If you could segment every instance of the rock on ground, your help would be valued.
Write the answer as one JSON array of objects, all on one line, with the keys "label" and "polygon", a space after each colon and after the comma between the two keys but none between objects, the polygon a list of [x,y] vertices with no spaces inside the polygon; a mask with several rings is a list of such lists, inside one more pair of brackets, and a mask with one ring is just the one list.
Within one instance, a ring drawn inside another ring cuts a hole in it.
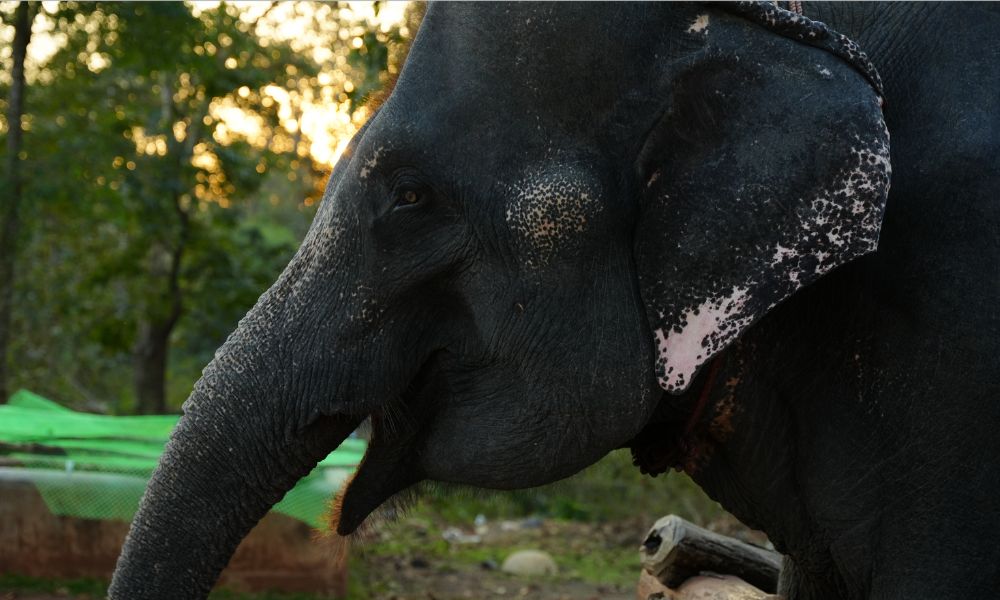
[{"label": "rock on ground", "polygon": [[525,575],[529,576],[540,575],[554,575],[558,570],[556,563],[548,553],[537,550],[523,550],[512,553],[505,559],[501,568],[505,572],[517,575]]}]

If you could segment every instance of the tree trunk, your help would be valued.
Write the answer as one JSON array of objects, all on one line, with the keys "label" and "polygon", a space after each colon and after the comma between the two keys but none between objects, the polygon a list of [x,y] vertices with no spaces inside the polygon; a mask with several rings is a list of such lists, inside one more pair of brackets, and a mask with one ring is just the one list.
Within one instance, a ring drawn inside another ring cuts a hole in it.
[{"label": "tree trunk", "polygon": [[134,355],[134,381],[136,393],[136,413],[141,414],[162,414],[166,412],[166,378],[169,348],[169,339],[173,326],[171,322],[158,322],[142,321],[139,326]]},{"label": "tree trunk", "polygon": [[152,249],[150,274],[153,281],[162,276],[166,278],[166,306],[162,305],[157,297],[147,307],[145,317],[140,321],[134,351],[134,381],[136,397],[136,411],[140,414],[161,414],[167,411],[167,379],[170,334],[183,313],[183,296],[180,279],[184,256],[191,231],[190,215],[182,204],[180,192],[183,166],[190,160],[197,126],[189,124],[187,145],[173,135],[173,125],[176,119],[176,111],[173,103],[172,74],[162,72],[160,77],[161,95],[161,106],[159,126],[166,136],[169,156],[173,156],[170,201],[178,221],[177,238],[165,261],[161,262],[156,249]]},{"label": "tree trunk", "polygon": [[22,121],[25,85],[24,66],[27,49],[30,41],[33,5],[24,1],[16,6],[14,19],[15,33],[13,44],[13,63],[7,119],[8,129],[6,144],[6,193],[0,195],[0,219],[3,223],[0,227],[0,403],[5,403],[9,397],[6,353],[9,345],[17,243],[19,231],[19,210],[22,192],[22,180],[20,170],[20,154],[22,146]]},{"label": "tree trunk", "polygon": [[[168,365],[170,336],[183,311],[183,298],[180,286],[180,271],[183,258],[188,222],[185,214],[182,220],[182,231],[180,245],[170,253],[167,274],[167,302],[166,306],[155,301],[147,308],[147,313],[139,324],[134,350],[134,381],[136,397],[136,412],[140,414],[164,414],[167,409],[166,397],[167,391],[166,381]],[[154,267],[152,272],[159,270]]]}]

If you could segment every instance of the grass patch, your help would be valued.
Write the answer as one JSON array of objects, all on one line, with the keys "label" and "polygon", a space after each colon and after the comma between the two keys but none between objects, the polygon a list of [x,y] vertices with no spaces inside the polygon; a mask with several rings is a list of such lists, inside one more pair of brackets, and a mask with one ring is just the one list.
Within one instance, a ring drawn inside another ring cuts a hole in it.
[{"label": "grass patch", "polygon": [[[420,492],[418,499],[398,520],[378,527],[374,538],[352,551],[359,561],[371,564],[406,565],[423,560],[437,569],[474,572],[484,563],[498,565],[517,549],[539,549],[550,553],[560,568],[559,575],[538,581],[576,580],[601,585],[633,586],[639,570],[638,546],[645,529],[661,516],[672,512],[703,526],[725,513],[685,475],[675,474],[653,478],[641,475],[632,464],[628,451],[616,451],[583,472],[560,482],[530,490],[510,492],[489,492],[453,487],[430,487]],[[477,516],[489,523],[481,543],[456,543],[445,540],[442,533],[454,526],[471,536]],[[505,536],[496,534],[505,519],[521,523],[528,517],[540,517],[535,528],[522,528]],[[370,589],[379,589],[375,568]]]},{"label": "grass patch", "polygon": [[54,579],[31,577],[14,574],[0,574],[0,590],[24,593],[37,593],[87,595],[96,598],[104,598],[108,583],[99,579],[88,578],[70,579]]}]

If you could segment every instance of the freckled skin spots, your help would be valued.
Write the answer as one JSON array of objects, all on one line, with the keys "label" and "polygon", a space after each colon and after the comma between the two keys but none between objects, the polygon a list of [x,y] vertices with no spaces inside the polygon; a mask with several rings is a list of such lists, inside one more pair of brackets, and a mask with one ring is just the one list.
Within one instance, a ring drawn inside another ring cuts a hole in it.
[{"label": "freckled skin spots", "polygon": [[[802,214],[799,231],[793,243],[778,242],[770,266],[787,273],[788,280],[801,287],[807,271],[817,275],[825,274],[846,256],[855,256],[873,251],[877,248],[883,212],[883,206],[863,200],[882,190],[888,190],[891,167],[889,162],[888,133],[884,132],[885,137],[866,143],[856,137],[857,144],[851,151],[851,161],[835,177],[832,184],[812,200],[807,211]],[[815,261],[813,267],[804,264]]]},{"label": "freckled skin spots", "polygon": [[842,34],[829,29],[824,23],[812,20],[803,15],[792,14],[771,2],[740,1],[732,4],[730,10],[770,28],[779,27],[783,30],[783,34],[793,39],[822,48],[840,57],[851,64],[866,76],[879,96],[878,102],[880,106],[883,90],[881,78],[870,59],[855,41]]},{"label": "freckled skin spots", "polygon": [[511,198],[505,215],[508,226],[515,235],[523,252],[523,263],[531,269],[547,265],[560,252],[569,253],[581,243],[580,236],[586,232],[590,221],[603,210],[596,191],[589,183],[591,177],[577,168],[552,166],[541,173],[529,175],[510,189]]},{"label": "freckled skin spots", "polygon": [[359,178],[363,180],[368,178],[371,173],[378,165],[381,158],[384,154],[386,150],[385,146],[380,146],[374,150],[369,157],[364,160],[363,165],[359,172]]},{"label": "freckled skin spots", "polygon": [[775,246],[775,253],[770,266],[776,266],[785,260],[794,258],[798,256],[798,253],[795,249],[786,247],[779,243]]},{"label": "freckled skin spots", "polygon": [[698,16],[691,24],[687,30],[687,33],[707,34],[710,18],[707,13]]},{"label": "freckled skin spots", "polygon": [[[669,392],[681,392],[689,386],[697,369],[733,341],[759,316],[802,287],[852,258],[874,251],[877,247],[890,173],[888,135],[883,126],[880,135],[867,141],[856,135],[847,163],[830,178],[830,183],[816,191],[811,200],[798,199],[797,220],[777,227],[771,234],[775,240],[766,255],[744,275],[738,284],[726,291],[710,288],[684,308],[668,308],[656,322],[654,337],[657,353],[657,377],[662,388]],[[671,202],[665,195],[662,201]]]}]

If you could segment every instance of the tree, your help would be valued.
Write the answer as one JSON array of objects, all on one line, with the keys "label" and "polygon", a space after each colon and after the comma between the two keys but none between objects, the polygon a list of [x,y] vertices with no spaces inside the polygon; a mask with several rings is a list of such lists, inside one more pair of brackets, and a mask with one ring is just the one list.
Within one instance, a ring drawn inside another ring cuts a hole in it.
[{"label": "tree", "polygon": [[0,403],[5,403],[8,397],[7,380],[7,356],[10,331],[15,271],[20,225],[20,205],[22,201],[21,151],[22,147],[22,117],[24,110],[25,77],[24,68],[30,39],[34,8],[33,3],[20,2],[15,10],[14,21],[13,62],[7,110],[6,158],[5,162],[6,190],[0,198],[0,284]]},{"label": "tree", "polygon": [[[45,5],[39,20],[60,36],[58,51],[28,71],[30,113],[24,116],[27,131],[25,204],[24,275],[17,282],[11,355],[18,383],[95,410],[158,412],[178,405],[218,345],[293,254],[310,221],[340,138],[312,139],[301,125],[322,106],[323,114],[364,104],[358,89],[374,90],[387,79],[406,37],[395,25],[365,37],[371,26],[351,20],[350,11],[337,5],[302,3],[192,9],[180,4],[74,4]],[[288,36],[277,28],[299,18],[307,35]],[[378,58],[380,44],[393,48],[387,63],[363,59],[369,53]],[[366,111],[357,110],[357,124]]]},{"label": "tree", "polygon": [[125,284],[131,309],[126,321],[132,330],[133,375],[136,409],[141,413],[165,412],[169,343],[192,290],[189,282],[202,276],[190,270],[206,262],[194,260],[193,252],[215,252],[216,229],[235,225],[219,213],[260,186],[269,157],[237,139],[227,139],[225,124],[211,114],[212,106],[227,98],[260,118],[276,121],[275,111],[260,104],[261,95],[239,90],[259,90],[292,70],[307,72],[316,68],[284,47],[264,51],[233,8],[225,6],[195,16],[181,3],[98,5],[53,63],[71,70],[83,52],[89,52],[91,72],[83,84],[69,76],[64,79],[99,112],[83,114],[83,128],[94,127],[98,136],[112,134],[119,142],[111,155],[96,153],[97,162],[88,166],[99,184],[113,188],[102,219],[117,230],[112,234],[121,240],[118,268],[104,271],[108,283],[126,272],[135,278]]}]

